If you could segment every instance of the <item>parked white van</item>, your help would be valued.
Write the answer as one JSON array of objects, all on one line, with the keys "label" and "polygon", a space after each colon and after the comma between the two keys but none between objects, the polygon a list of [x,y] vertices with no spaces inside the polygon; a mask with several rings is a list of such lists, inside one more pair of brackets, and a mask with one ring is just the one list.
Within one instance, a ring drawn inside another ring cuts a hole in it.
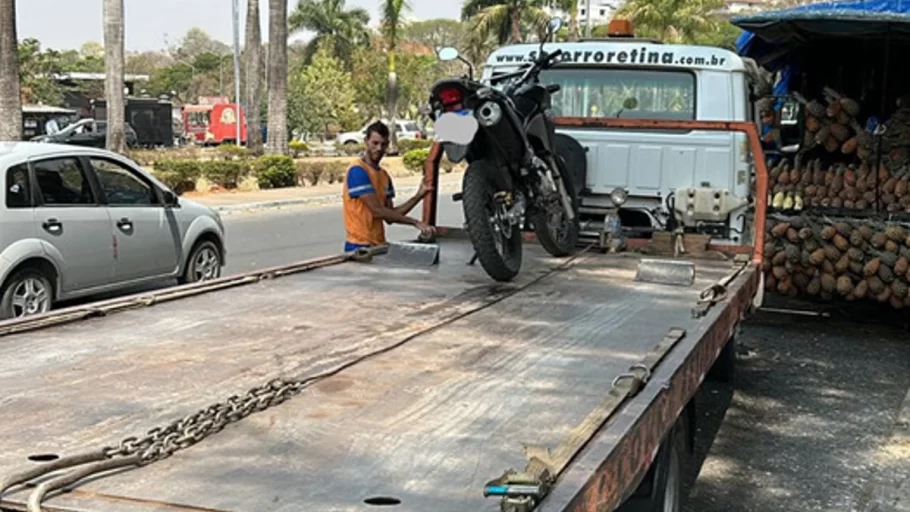
[{"label": "parked white van", "polygon": [[[668,208],[678,204],[675,197],[693,187],[702,189],[697,194],[711,205],[695,215],[680,215],[687,228],[714,235],[713,243],[739,243],[744,226],[754,169],[745,134],[689,130],[669,131],[563,127],[556,130],[575,139],[581,146],[562,136],[560,143],[575,147],[567,166],[578,173],[576,181],[580,189],[582,222],[587,223],[586,236],[598,235],[604,224],[605,217],[622,205],[619,212],[624,228],[640,231],[663,227],[668,219]],[[687,120],[748,121],[754,120],[752,90],[759,80],[757,65],[721,48],[683,45],[670,45],[636,39],[614,38],[567,43],[550,43],[543,46],[546,52],[562,49],[562,62],[540,74],[540,82],[560,85],[560,90],[553,95],[552,113],[555,117]],[[482,73],[482,80],[515,71],[536,57],[539,44],[518,44],[500,48],[489,56]]]}]

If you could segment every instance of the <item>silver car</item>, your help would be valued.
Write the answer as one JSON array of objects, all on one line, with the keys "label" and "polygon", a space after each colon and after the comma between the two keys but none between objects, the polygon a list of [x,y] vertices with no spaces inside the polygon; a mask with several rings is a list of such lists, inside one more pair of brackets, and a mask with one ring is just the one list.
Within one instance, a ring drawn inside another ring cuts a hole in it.
[{"label": "silver car", "polygon": [[57,302],[125,288],[151,281],[176,277],[182,284],[220,277],[225,260],[224,226],[218,214],[206,206],[181,198],[130,159],[105,150],[67,145],[27,142],[0,142],[0,183],[4,192],[0,217],[0,319],[25,316],[46,312]]}]

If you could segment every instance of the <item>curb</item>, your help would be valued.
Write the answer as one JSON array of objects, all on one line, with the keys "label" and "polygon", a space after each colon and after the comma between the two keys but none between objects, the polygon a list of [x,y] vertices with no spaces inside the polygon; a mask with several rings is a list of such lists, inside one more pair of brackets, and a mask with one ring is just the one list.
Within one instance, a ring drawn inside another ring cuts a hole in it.
[{"label": "curb", "polygon": [[[228,205],[208,206],[218,213],[228,213],[249,211],[253,210],[276,209],[289,206],[295,206],[311,204],[316,204],[324,206],[339,204],[342,202],[340,193],[338,194],[294,198]],[[445,190],[457,190],[461,184],[460,180],[441,183],[439,190],[441,192]],[[398,191],[404,193],[413,193],[417,191],[418,186],[407,186],[399,189]]]}]

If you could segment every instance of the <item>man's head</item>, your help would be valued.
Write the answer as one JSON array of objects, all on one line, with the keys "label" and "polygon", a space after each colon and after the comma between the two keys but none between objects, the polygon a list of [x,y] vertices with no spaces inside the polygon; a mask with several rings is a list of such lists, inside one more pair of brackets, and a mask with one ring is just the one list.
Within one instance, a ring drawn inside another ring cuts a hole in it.
[{"label": "man's head", "polygon": [[366,130],[366,140],[365,138],[367,156],[375,163],[378,163],[384,156],[388,148],[390,140],[390,132],[388,127],[380,121],[376,121],[368,126]]}]

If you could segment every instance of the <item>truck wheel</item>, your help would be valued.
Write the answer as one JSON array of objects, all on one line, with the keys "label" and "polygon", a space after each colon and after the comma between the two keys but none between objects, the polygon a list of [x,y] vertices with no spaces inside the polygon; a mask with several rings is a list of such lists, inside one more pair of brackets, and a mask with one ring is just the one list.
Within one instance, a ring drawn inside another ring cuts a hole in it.
[{"label": "truck wheel", "polygon": [[731,337],[722,350],[714,364],[709,370],[707,376],[707,380],[715,382],[725,383],[729,383],[733,381],[735,375],[736,357],[736,348],[735,337]]},{"label": "truck wheel", "polygon": [[209,240],[203,240],[196,244],[187,260],[184,272],[179,281],[184,284],[216,279],[220,277],[222,268],[221,261],[222,260],[221,253],[216,244]]},{"label": "truck wheel", "polygon": [[673,428],[660,447],[658,454],[644,479],[631,497],[617,509],[617,512],[681,512],[682,506],[686,463],[688,456],[685,428],[677,427]]},{"label": "truck wheel", "polygon": [[557,209],[551,212],[545,209],[536,210],[530,217],[537,238],[541,246],[551,255],[557,257],[567,256],[573,253],[579,237],[580,231],[579,213],[578,208],[579,203],[574,178],[567,169],[562,157],[557,155],[555,158],[559,167],[559,172],[563,178],[563,182],[568,192],[572,206],[575,211],[575,218],[569,222],[561,202],[556,205]]},{"label": "truck wheel", "polygon": [[30,316],[47,312],[51,309],[53,297],[53,288],[49,280],[40,270],[28,267],[17,271],[8,279],[0,297],[0,320]]}]

